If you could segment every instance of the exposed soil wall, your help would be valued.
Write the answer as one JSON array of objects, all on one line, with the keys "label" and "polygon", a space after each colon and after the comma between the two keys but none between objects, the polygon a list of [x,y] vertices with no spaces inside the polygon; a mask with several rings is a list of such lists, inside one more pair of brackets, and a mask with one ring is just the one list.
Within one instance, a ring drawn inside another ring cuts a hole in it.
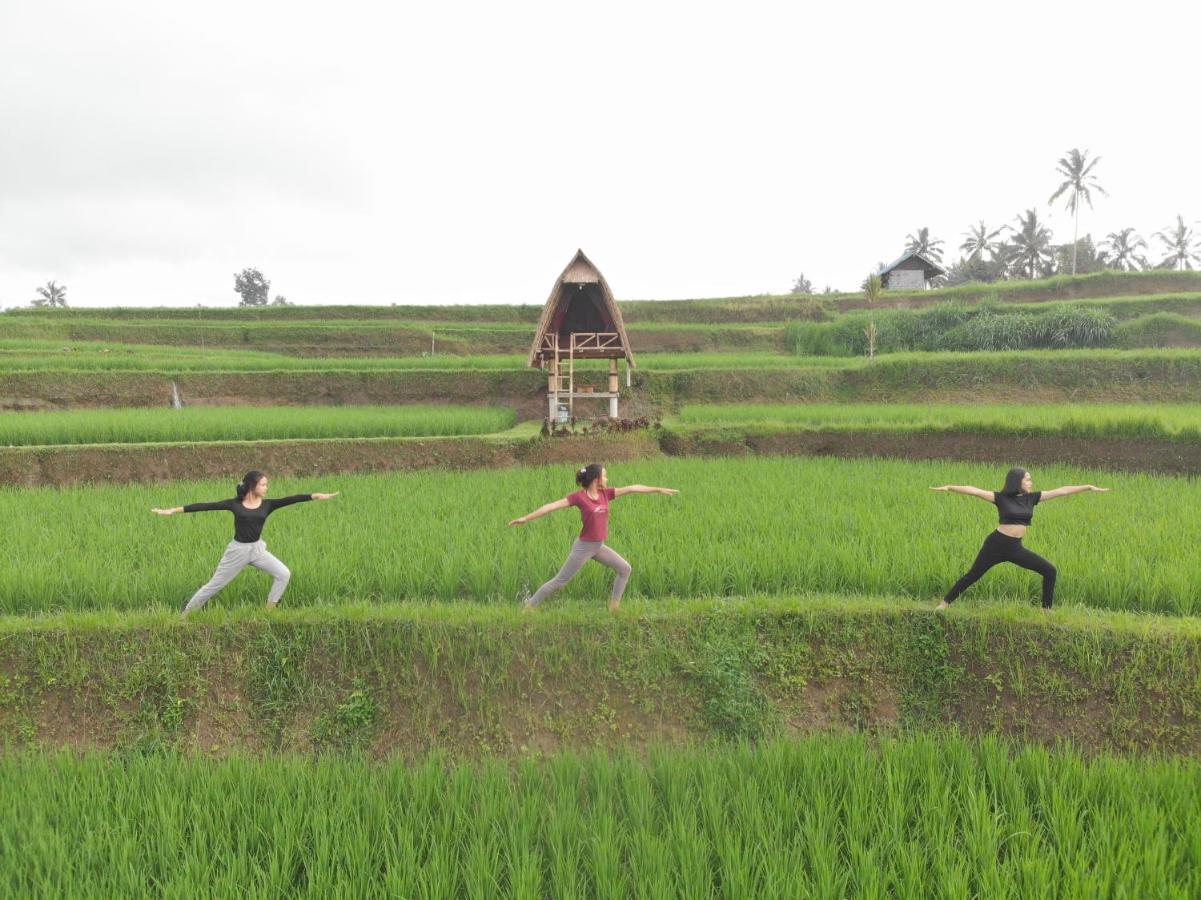
[{"label": "exposed soil wall", "polygon": [[785,599],[771,602],[734,601],[613,616],[585,608],[526,616],[504,609],[401,609],[281,613],[268,618],[75,627],[40,624],[0,632],[0,729],[10,745],[73,749],[172,748],[206,753],[223,752],[357,750],[380,756],[419,757],[435,749],[466,757],[849,729],[879,731],[950,726],[967,733],[996,733],[1051,746],[1067,739],[1082,749],[1201,753],[1201,640],[1193,629],[1117,627],[1098,621],[1046,620],[1042,613],[939,615],[907,606]]},{"label": "exposed soil wall", "polygon": [[[630,395],[638,402],[661,404],[752,401],[771,402],[1194,402],[1201,393],[1201,357],[1150,354],[1122,356],[999,356],[883,359],[873,365],[856,368],[703,369],[680,371],[635,370]],[[439,403],[504,405],[514,409],[522,419],[545,416],[545,376],[537,370],[406,371],[294,371],[231,373],[168,373],[45,372],[0,374],[0,409],[168,406],[175,381],[185,402],[194,405],[279,405]]]},{"label": "exposed soil wall", "polygon": [[647,432],[636,435],[555,437],[542,440],[460,437],[440,438],[398,438],[127,445],[0,448],[0,484],[27,487],[97,483],[164,482],[193,479],[223,478],[252,464],[277,476],[312,476],[329,474],[398,471],[432,468],[471,469],[576,462],[596,454],[613,463],[659,455],[658,442]]},{"label": "exposed soil wall", "polygon": [[1117,471],[1144,472],[1184,476],[1201,473],[1201,443],[1180,441],[1122,440],[1025,435],[996,435],[962,432],[909,433],[893,431],[814,431],[792,430],[716,429],[685,432],[662,432],[660,446],[669,455],[738,455],[753,454],[848,457],[888,457],[912,460],[950,459],[1011,465],[1070,464],[1083,467]]},{"label": "exposed soil wall", "polygon": [[456,437],[440,438],[398,438],[10,448],[0,448],[0,484],[23,487],[72,485],[84,483],[162,482],[226,477],[253,464],[280,476],[313,476],[344,473],[402,471],[428,468],[470,469],[580,462],[586,458],[601,458],[611,462],[626,462],[663,456],[723,456],[772,455],[899,458],[913,460],[949,459],[1012,465],[1069,464],[1105,470],[1190,476],[1201,472],[1201,443],[1180,441],[1120,440],[1023,435],[993,435],[964,432],[824,431],[742,428],[666,430],[526,439]]}]

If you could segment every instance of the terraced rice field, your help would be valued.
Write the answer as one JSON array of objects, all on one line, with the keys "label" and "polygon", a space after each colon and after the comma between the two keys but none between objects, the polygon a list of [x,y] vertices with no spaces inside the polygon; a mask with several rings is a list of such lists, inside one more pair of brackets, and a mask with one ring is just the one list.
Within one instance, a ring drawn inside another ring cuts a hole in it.
[{"label": "terraced rice field", "polygon": [[[635,566],[629,595],[653,598],[800,592],[875,593],[932,599],[961,575],[996,522],[996,508],[977,499],[931,492],[928,487],[949,482],[999,489],[1005,468],[963,464],[831,459],[760,458],[756,459],[671,459],[610,467],[612,484],[647,483],[679,488],[679,497],[629,495],[614,502],[609,544]],[[272,517],[264,534],[271,548],[295,570],[285,603],[306,604],[364,600],[474,600],[509,603],[556,572],[580,527],[573,509],[512,529],[506,522],[575,489],[570,467],[550,466],[463,472],[442,471],[274,480],[272,495],[341,490],[335,501],[284,509]],[[179,606],[210,574],[233,529],[225,512],[157,517],[149,509],[228,497],[240,471],[226,482],[0,491],[0,513],[9,565],[0,576],[0,611],[13,614],[50,610]],[[1033,472],[1037,487],[1100,482],[1113,492],[1062,498],[1040,506],[1026,544],[1060,567],[1058,602],[1121,610],[1190,614],[1201,611],[1201,584],[1188,564],[1201,544],[1201,485],[1192,479],[1097,473],[1058,467]],[[1006,565],[989,574],[961,602],[980,597],[1034,598],[1037,578]],[[562,595],[595,601],[604,595],[610,572],[591,565]],[[259,603],[263,577],[247,574],[213,602],[225,604]]]},{"label": "terraced rice field", "polygon": [[167,442],[246,441],[288,439],[440,436],[486,434],[513,427],[516,418],[512,410],[481,407],[419,406],[396,407],[362,406],[340,407],[236,407],[216,408],[81,410],[46,412],[0,412],[0,446],[19,446]]},{"label": "terraced rice field", "polygon": [[688,426],[781,426],[817,430],[886,430],[928,432],[970,432],[1001,436],[1038,435],[1110,439],[1139,439],[1201,441],[1201,405],[1195,404],[920,404],[737,404],[685,405],[672,420]]},{"label": "terraced rice field", "polygon": [[877,744],[850,736],[722,749],[662,749],[644,758],[628,755],[559,756],[521,763],[448,766],[437,758],[413,767],[351,760],[25,757],[0,757],[0,789],[9,800],[0,807],[0,891],[10,896],[176,896],[204,888],[219,896],[568,897],[1058,897],[1191,897],[1201,892],[1201,773],[1196,762],[1094,758],[925,736]]},{"label": "terraced rice field", "polygon": [[[0,896],[272,896],[535,897],[1201,897],[1201,707],[1197,692],[1201,488],[1196,479],[1075,469],[1070,458],[1033,471],[1036,489],[1093,482],[1113,489],[1041,504],[1025,543],[1059,566],[1058,611],[1039,613],[1036,576],[999,566],[943,615],[929,611],[997,523],[992,505],[927,490],[944,482],[997,489],[1009,464],[741,456],[609,462],[610,482],[675,486],[679,497],[629,496],[614,502],[609,544],[634,564],[627,603],[616,617],[603,610],[611,572],[592,565],[538,613],[521,614],[516,601],[556,572],[580,527],[574,509],[513,529],[507,521],[574,490],[573,465],[272,479],[272,495],[341,490],[335,501],[294,506],[271,517],[264,538],[294,573],[280,611],[262,612],[267,577],[249,569],[197,616],[180,623],[175,612],[212,571],[233,529],[225,512],[157,518],[150,508],[226,498],[254,454],[219,481],[102,485],[109,453],[50,445],[483,435],[513,427],[512,410],[431,404],[485,396],[518,410],[538,399],[540,379],[517,350],[539,307],[49,311],[0,316],[0,403],[12,408],[159,403],[177,378],[189,398],[254,407],[0,413],[0,438],[15,469],[77,465],[84,488],[0,488]],[[982,435],[1003,449],[1033,435],[1073,438],[1112,456],[1118,440],[1159,442],[1175,458],[1201,439],[1201,352],[1193,347],[1200,286],[1194,273],[1109,274],[891,296],[901,326],[932,302],[1092,305],[1114,318],[1113,345],[1156,349],[892,354],[880,359],[743,351],[794,336],[858,321],[861,297],[776,297],[623,304],[630,328],[716,353],[639,353],[632,400],[689,440],[777,429],[921,435],[949,432]],[[423,405],[262,408],[312,397]],[[324,472],[341,458],[322,445],[310,454]],[[341,358],[321,358],[322,341],[340,341]],[[588,435],[598,456],[620,444]]]}]

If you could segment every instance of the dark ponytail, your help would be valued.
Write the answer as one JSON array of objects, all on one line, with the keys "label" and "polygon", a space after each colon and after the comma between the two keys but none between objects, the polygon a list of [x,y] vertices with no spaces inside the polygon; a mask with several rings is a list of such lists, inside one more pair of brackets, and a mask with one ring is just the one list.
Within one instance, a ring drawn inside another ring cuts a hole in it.
[{"label": "dark ponytail", "polygon": [[1006,476],[1004,486],[1000,492],[1002,495],[1013,497],[1019,495],[1022,491],[1021,485],[1023,480],[1028,473],[1024,468],[1016,467],[1009,470]]},{"label": "dark ponytail", "polygon": [[600,477],[603,470],[603,465],[596,463],[592,463],[576,471],[575,478],[576,482],[580,487],[587,488],[592,482]]},{"label": "dark ponytail", "polygon": [[244,476],[242,480],[235,489],[236,496],[238,500],[243,500],[245,497],[257,484],[266,474],[258,470],[251,470]]}]

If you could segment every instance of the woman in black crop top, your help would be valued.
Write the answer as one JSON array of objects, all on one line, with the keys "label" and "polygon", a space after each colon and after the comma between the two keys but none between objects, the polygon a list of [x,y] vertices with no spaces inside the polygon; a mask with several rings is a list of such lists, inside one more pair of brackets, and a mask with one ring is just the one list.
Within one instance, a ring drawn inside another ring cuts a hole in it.
[{"label": "woman in black crop top", "polygon": [[1001,562],[1009,562],[1041,574],[1043,578],[1042,606],[1045,611],[1052,607],[1057,570],[1050,562],[1022,546],[1022,539],[1031,523],[1034,509],[1040,502],[1087,491],[1103,492],[1109,490],[1091,485],[1067,486],[1044,492],[1034,491],[1030,472],[1021,468],[1013,468],[1008,472],[1003,490],[995,492],[968,486],[945,485],[931,490],[960,493],[981,498],[997,506],[1000,524],[986,539],[971,569],[959,579],[936,608],[944,609],[991,568]]},{"label": "woman in black crop top", "polygon": [[237,487],[235,499],[206,503],[196,503],[168,509],[154,508],[152,512],[167,516],[179,513],[224,510],[233,513],[235,525],[234,538],[228,545],[211,579],[194,594],[183,610],[183,617],[200,608],[228,584],[248,564],[272,575],[273,583],[267,599],[268,609],[274,609],[290,580],[291,571],[282,562],[268,551],[261,535],[266,519],[273,511],[296,503],[314,500],[329,500],[339,492],[294,495],[276,500],[266,498],[270,481],[264,473],[252,469]]}]

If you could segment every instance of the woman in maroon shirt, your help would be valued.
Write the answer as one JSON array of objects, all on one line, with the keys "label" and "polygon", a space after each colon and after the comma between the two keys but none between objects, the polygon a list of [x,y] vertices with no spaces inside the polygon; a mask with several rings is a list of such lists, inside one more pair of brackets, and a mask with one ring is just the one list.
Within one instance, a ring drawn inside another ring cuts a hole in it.
[{"label": "woman in maroon shirt", "polygon": [[679,492],[675,489],[637,485],[615,488],[608,487],[606,470],[601,465],[593,463],[577,471],[576,480],[582,489],[562,499],[544,505],[532,512],[509,522],[509,526],[521,525],[548,513],[573,506],[580,510],[583,528],[566,561],[554,578],[542,585],[535,594],[524,601],[524,608],[529,609],[536,607],[548,596],[566,585],[590,558],[615,570],[617,576],[612,587],[609,608],[612,612],[617,609],[632,570],[628,562],[604,544],[608,530],[608,514],[610,501],[627,493],[655,493],[674,495]]}]

